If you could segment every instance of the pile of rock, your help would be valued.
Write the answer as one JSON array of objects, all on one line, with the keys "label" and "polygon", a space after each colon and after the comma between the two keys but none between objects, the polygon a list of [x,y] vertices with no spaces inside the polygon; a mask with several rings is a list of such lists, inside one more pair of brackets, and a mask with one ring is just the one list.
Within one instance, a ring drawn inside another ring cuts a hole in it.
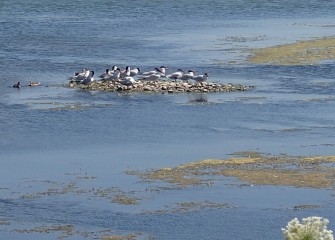
[{"label": "pile of rock", "polygon": [[225,84],[209,82],[194,83],[189,82],[164,80],[150,81],[142,80],[138,80],[133,84],[129,86],[124,85],[117,81],[94,81],[87,85],[70,82],[68,87],[83,89],[99,91],[122,92],[146,92],[169,93],[179,93],[183,92],[192,93],[221,92],[244,91],[251,90],[255,88],[255,86],[246,86],[238,84]]}]

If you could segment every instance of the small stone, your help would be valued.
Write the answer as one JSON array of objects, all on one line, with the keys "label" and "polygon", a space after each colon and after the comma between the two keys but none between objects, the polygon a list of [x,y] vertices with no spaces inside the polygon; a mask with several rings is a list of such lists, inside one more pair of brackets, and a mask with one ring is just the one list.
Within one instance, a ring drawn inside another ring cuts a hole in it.
[{"label": "small stone", "polygon": [[150,86],[146,86],[142,89],[145,91],[152,91],[152,88]]}]

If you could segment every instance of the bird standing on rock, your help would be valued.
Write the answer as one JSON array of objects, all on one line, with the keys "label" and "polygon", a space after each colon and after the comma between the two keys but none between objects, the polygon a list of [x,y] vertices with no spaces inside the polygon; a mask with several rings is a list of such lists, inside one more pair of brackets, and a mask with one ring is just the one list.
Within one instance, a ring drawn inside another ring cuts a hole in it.
[{"label": "bird standing on rock", "polygon": [[164,77],[166,73],[166,67],[162,66],[159,68],[154,68],[156,69],[151,71],[145,72],[143,72],[142,75],[147,76],[155,74],[161,75],[159,76]]},{"label": "bird standing on rock", "polygon": [[85,78],[79,83],[84,84],[88,84],[94,81],[94,71],[90,71],[88,70],[85,75]]},{"label": "bird standing on rock", "polygon": [[136,67],[138,68],[131,69],[130,72],[130,76],[132,76],[132,77],[141,73],[140,68]]},{"label": "bird standing on rock", "polygon": [[111,70],[107,68],[104,73],[103,72],[100,76],[99,74],[99,78],[103,78],[101,79],[107,78],[112,75],[112,71]]},{"label": "bird standing on rock", "polygon": [[83,80],[87,78],[90,74],[91,73],[89,69],[84,68],[83,70],[82,68],[82,72],[76,72],[75,71],[74,76],[73,76],[69,78],[71,82],[81,83]]},{"label": "bird standing on rock", "polygon": [[159,74],[150,74],[152,75],[143,76],[145,77],[141,78],[141,80],[154,81],[156,81],[160,79],[161,77],[161,75]]},{"label": "bird standing on rock", "polygon": [[181,78],[184,72],[182,69],[178,69],[176,72],[169,74],[166,76],[167,78],[176,80],[177,79]]},{"label": "bird standing on rock", "polygon": [[192,77],[193,80],[197,83],[198,83],[202,82],[207,81],[208,77],[208,74],[206,73],[202,74],[204,75],[200,75]]},{"label": "bird standing on rock", "polygon": [[105,72],[98,76],[103,79],[100,80],[103,80],[107,78],[108,78],[113,75],[113,73],[117,70],[117,66],[113,65],[111,69],[107,68],[105,71]]},{"label": "bird standing on rock", "polygon": [[136,84],[136,82],[133,77],[129,76],[125,76],[127,77],[122,78],[120,83],[123,85],[130,86],[134,84],[135,82]]},{"label": "bird standing on rock", "polygon": [[183,73],[181,77],[180,78],[181,80],[186,81],[192,79],[194,76],[194,71],[193,70],[189,70],[187,73]]},{"label": "bird standing on rock", "polygon": [[120,78],[121,73],[121,69],[119,68],[117,68],[113,73],[113,74],[107,77],[102,79],[104,81],[118,81]]},{"label": "bird standing on rock", "polygon": [[128,66],[125,67],[127,68],[123,71],[121,71],[121,73],[120,77],[122,78],[128,76],[130,76],[130,67]]}]

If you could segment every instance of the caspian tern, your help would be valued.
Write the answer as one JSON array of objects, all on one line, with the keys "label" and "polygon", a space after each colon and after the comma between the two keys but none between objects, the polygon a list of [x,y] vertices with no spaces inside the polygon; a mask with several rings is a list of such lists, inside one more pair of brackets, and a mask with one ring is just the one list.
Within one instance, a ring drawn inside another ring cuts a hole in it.
[{"label": "caspian tern", "polygon": [[208,77],[208,75],[209,74],[205,73],[202,75],[195,76],[192,78],[195,82],[199,83],[202,82],[207,81]]},{"label": "caspian tern", "polygon": [[138,68],[131,69],[130,72],[130,76],[134,76],[140,74],[140,68],[136,67]]},{"label": "caspian tern", "polygon": [[133,77],[129,76],[127,76],[123,78],[122,77],[121,84],[128,86],[131,86],[132,85],[136,82]]},{"label": "caspian tern", "polygon": [[160,77],[161,79],[161,75],[159,74],[150,74],[152,75],[143,76],[145,77],[141,78],[142,80],[155,81],[159,79]]},{"label": "caspian tern", "polygon": [[121,69],[119,68],[117,68],[112,75],[111,74],[108,78],[102,79],[105,81],[116,81],[120,79],[121,71]]},{"label": "caspian tern", "polygon": [[181,77],[179,78],[182,80],[186,81],[192,79],[194,76],[194,71],[193,70],[189,70],[187,73],[183,73]]},{"label": "caspian tern", "polygon": [[156,74],[158,74],[163,77],[164,75],[165,77],[166,71],[166,67],[162,66],[159,68],[154,68],[156,69],[151,71],[145,72],[143,72],[142,75],[146,76]]},{"label": "caspian tern", "polygon": [[83,81],[81,81],[81,84],[89,84],[89,83],[94,81],[94,71],[89,71],[88,69],[89,74],[87,75]]},{"label": "caspian tern", "polygon": [[170,79],[176,79],[174,80],[181,78],[183,74],[184,73],[182,69],[179,69],[175,72],[167,75],[166,77]]}]

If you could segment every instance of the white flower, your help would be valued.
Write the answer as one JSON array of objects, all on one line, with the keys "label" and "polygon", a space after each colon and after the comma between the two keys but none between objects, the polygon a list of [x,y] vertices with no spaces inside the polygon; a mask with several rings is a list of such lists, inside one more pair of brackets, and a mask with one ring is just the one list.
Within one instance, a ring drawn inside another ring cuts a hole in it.
[{"label": "white flower", "polygon": [[334,240],[333,233],[332,231],[327,229],[327,224],[329,223],[328,219],[324,219],[321,217],[315,217],[317,216],[313,217],[303,218],[301,224],[297,218],[295,218],[289,222],[286,228],[282,229],[284,235],[284,239],[287,240]]}]

